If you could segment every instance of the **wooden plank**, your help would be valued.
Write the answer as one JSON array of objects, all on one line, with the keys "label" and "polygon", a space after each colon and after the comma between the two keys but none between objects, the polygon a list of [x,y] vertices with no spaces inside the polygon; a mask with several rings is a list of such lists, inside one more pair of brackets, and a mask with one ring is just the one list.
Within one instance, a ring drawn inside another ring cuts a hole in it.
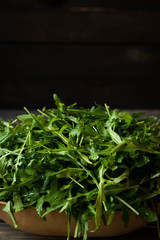
[{"label": "wooden plank", "polygon": [[40,77],[40,79],[48,77],[52,78],[57,77],[82,77],[104,78],[117,77],[121,78],[126,77],[156,77],[156,78],[160,77],[159,65],[160,53],[160,46],[118,46],[110,45],[112,46],[82,45],[74,45],[70,46],[58,45],[26,45],[20,44],[16,45],[8,44],[2,44],[0,47],[0,65],[1,71],[0,73],[2,78],[11,77],[15,78],[19,77],[24,78]]},{"label": "wooden plank", "polygon": [[35,235],[23,232],[24,231],[17,230],[8,225],[4,223],[1,223],[0,226],[0,239],[3,240],[24,240],[22,239],[29,240],[48,240],[46,239],[51,240],[66,240],[66,238],[64,237],[59,237],[45,236]]},{"label": "wooden plank", "polygon": [[14,78],[4,78],[1,83],[0,94],[0,109],[9,108],[13,109],[16,108],[23,108],[24,106],[28,108],[41,108],[44,106],[49,107],[53,107],[54,103],[52,97],[53,93],[57,93],[67,105],[76,102],[78,103],[78,106],[91,107],[95,101],[99,104],[104,104],[105,102],[113,108],[136,109],[160,109],[159,92],[159,86],[157,83],[159,79],[150,78],[130,78],[132,79],[124,78],[74,78],[65,77],[63,78],[51,78],[43,77],[41,80],[40,77],[24,78],[20,77]]},{"label": "wooden plank", "polygon": [[158,0],[153,0],[151,5],[151,2],[147,0],[145,1],[145,5],[144,3],[139,1],[139,0],[130,1],[122,0],[121,1],[117,0],[93,0],[76,0],[78,1],[72,0],[68,0],[67,3],[69,3],[70,6],[76,6],[81,7],[79,6],[96,7],[103,7],[115,9],[136,9],[134,10],[140,9],[142,10],[147,9],[151,10],[156,9],[160,7],[159,2]]},{"label": "wooden plank", "polygon": [[[29,240],[52,240],[66,240],[66,237],[53,237],[36,235],[25,233],[21,231],[16,230],[4,223],[0,224],[0,239],[3,240],[20,240],[18,239],[24,240],[22,239]],[[154,226],[153,228],[144,228],[135,232],[121,236],[112,237],[108,237],[107,240],[136,240],[134,239],[139,240],[143,239],[148,240],[158,240],[158,235],[157,230]],[[88,238],[91,240],[99,240],[99,238]],[[105,240],[107,238],[101,238],[101,240]],[[70,239],[73,240],[73,238]]]},{"label": "wooden plank", "polygon": [[65,9],[69,9],[73,7],[78,7],[80,12],[82,7],[83,8],[85,7],[90,8],[100,8],[121,9],[127,9],[125,10],[131,9],[138,10],[136,9],[147,10],[145,9],[151,10],[160,9],[159,0],[152,0],[152,5],[149,0],[146,0],[145,3],[139,1],[139,0],[132,1],[120,0],[122,1],[116,0],[87,0],[66,0],[68,1],[62,0],[53,0],[55,1],[49,0],[40,0],[42,1],[37,0],[31,1],[33,0],[22,0],[24,1],[18,0],[10,0],[4,1],[6,0],[1,0],[0,5],[1,9],[11,9],[12,7],[12,10],[19,9],[30,9],[38,10],[43,9],[56,8],[59,10]]},{"label": "wooden plank", "polygon": [[117,11],[119,10],[112,11],[108,10],[104,11],[98,11],[94,8],[92,12],[84,11],[80,12],[73,8],[71,11],[59,11],[55,9],[43,10],[36,11],[23,9],[13,11],[12,9],[0,9],[0,14],[1,18],[0,25],[0,41],[7,42],[5,41],[26,42],[40,42],[79,43],[119,43],[126,43],[130,42],[155,44],[160,42],[160,10],[150,11],[135,11],[131,10],[127,11]]},{"label": "wooden plank", "polygon": [[114,46],[98,46],[94,45],[88,46],[82,46],[76,45],[72,46],[32,45],[16,45],[9,44],[0,46],[1,83],[0,94],[1,98],[0,105],[1,108],[17,108],[25,106],[33,108],[39,108],[45,105],[52,106],[52,93],[59,93],[67,104],[71,104],[73,100],[84,106],[91,106],[95,101],[102,104],[106,102],[113,107],[126,108],[160,108],[159,96],[160,76],[159,67],[160,47],[144,46],[146,47]]}]

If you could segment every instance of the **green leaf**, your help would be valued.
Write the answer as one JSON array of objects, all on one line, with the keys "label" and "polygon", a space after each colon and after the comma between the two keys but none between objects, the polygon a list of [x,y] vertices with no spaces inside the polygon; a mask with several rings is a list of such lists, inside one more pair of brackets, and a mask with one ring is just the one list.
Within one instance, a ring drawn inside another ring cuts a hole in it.
[{"label": "green leaf", "polygon": [[11,201],[9,201],[9,203],[8,201],[6,205],[2,210],[7,213],[8,213],[12,220],[14,227],[17,228],[18,226],[16,222],[15,218],[13,214],[13,211]]},{"label": "green leaf", "polygon": [[148,163],[150,162],[150,161],[149,157],[148,157],[144,155],[141,156],[137,159],[135,159],[135,164],[134,162],[135,167],[139,167],[138,168],[142,167]]},{"label": "green leaf", "polygon": [[42,219],[43,212],[43,208],[44,210],[43,205],[45,201],[44,202],[45,197],[43,196],[41,196],[38,200],[36,206],[36,210],[40,218],[41,217]]},{"label": "green leaf", "polygon": [[24,206],[21,200],[21,198],[17,192],[14,192],[13,195],[13,200],[14,204],[13,208],[15,212],[18,212],[22,210],[23,208],[24,210]]},{"label": "green leaf", "polygon": [[129,208],[124,205],[123,204],[122,211],[122,219],[124,223],[124,225],[127,229],[129,222],[129,218],[131,214],[131,210],[130,212]]},{"label": "green leaf", "polygon": [[103,166],[102,166],[99,171],[99,176],[100,180],[98,188],[99,188],[98,190],[98,194],[95,205],[96,211],[95,220],[96,224],[96,228],[98,228],[100,225],[100,221],[102,216],[102,212],[103,202],[105,202],[106,198],[105,199],[104,188],[104,180],[103,178],[104,170]]},{"label": "green leaf", "polygon": [[97,131],[94,131],[96,130],[88,125],[87,126],[86,124],[85,129],[83,132],[85,135],[93,137],[97,136]]},{"label": "green leaf", "polygon": [[[95,232],[99,227],[102,219],[105,223],[104,218],[105,214],[110,215],[107,224],[111,223],[114,217],[114,213],[117,209],[123,212],[122,219],[126,227],[129,222],[129,216],[131,212],[148,221],[154,221],[157,219],[156,214],[150,207],[152,201],[159,201],[160,192],[159,187],[160,165],[160,120],[156,120],[155,116],[143,116],[141,112],[132,114],[128,112],[123,112],[118,109],[111,109],[107,104],[101,105],[96,104],[90,108],[79,107],[75,102],[67,107],[56,94],[54,94],[55,108],[48,109],[44,107],[35,114],[31,113],[25,108],[26,114],[18,116],[13,122],[0,120],[0,201],[6,201],[8,205],[3,209],[8,212],[13,221],[15,226],[17,226],[14,218],[14,213],[28,207],[32,206],[36,207],[37,212],[40,217],[45,219],[45,215],[56,210],[61,211],[65,211],[68,217],[68,240],[70,235],[70,221],[72,216],[76,220],[75,237],[79,237],[83,234],[84,239],[87,239],[87,231]],[[95,229],[90,229],[87,224],[92,218],[96,224]]]},{"label": "green leaf", "polygon": [[129,113],[127,112],[123,112],[125,113],[121,113],[122,118],[124,119],[127,124],[131,124],[132,120],[133,120],[133,116]]},{"label": "green leaf", "polygon": [[66,168],[68,169],[64,169],[58,172],[58,174],[56,174],[56,177],[59,178],[68,178],[72,176],[74,176],[78,174],[82,174],[84,170],[80,168]]},{"label": "green leaf", "polygon": [[139,211],[142,218],[143,218],[148,222],[152,222],[157,221],[157,214],[147,207],[145,205],[141,205],[138,210]]},{"label": "green leaf", "polygon": [[108,127],[108,131],[112,140],[117,144],[121,144],[122,142],[122,141],[120,137],[117,133],[113,131],[111,127]]},{"label": "green leaf", "polygon": [[57,95],[58,94],[54,94],[53,97],[56,105],[58,109],[59,113],[65,113],[67,109],[66,108],[65,104],[62,103],[61,100]]}]

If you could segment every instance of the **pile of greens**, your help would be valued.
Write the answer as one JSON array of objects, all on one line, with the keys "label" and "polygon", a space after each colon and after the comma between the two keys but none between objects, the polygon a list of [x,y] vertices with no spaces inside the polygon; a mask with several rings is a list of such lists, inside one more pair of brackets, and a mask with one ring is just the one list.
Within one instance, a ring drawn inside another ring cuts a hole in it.
[{"label": "pile of greens", "polygon": [[[69,228],[71,216],[76,220],[75,237],[79,237],[84,230],[84,239],[87,239],[87,231],[96,231],[99,227],[102,218],[107,227],[113,220],[115,211],[122,210],[122,220],[127,228],[131,212],[148,222],[158,221],[157,212],[160,190],[159,186],[160,182],[160,128],[159,123],[154,116],[141,116],[145,113],[139,112],[135,113],[123,112],[117,109],[111,110],[106,104],[103,106],[95,104],[91,109],[85,109],[77,106],[76,103],[69,106],[65,105],[55,93],[54,96],[56,108],[48,109],[45,107],[36,114],[31,113],[25,108],[26,114],[20,115],[12,122],[1,119],[0,126],[0,201],[6,201],[7,205],[3,210],[9,213],[15,225],[16,223],[13,213],[34,205],[40,218],[45,219],[46,214],[58,209],[60,212],[65,211],[68,217],[68,240],[70,235],[70,228]],[[91,219],[95,220],[96,229],[90,229],[88,223]],[[106,223],[105,214],[110,215]]]}]

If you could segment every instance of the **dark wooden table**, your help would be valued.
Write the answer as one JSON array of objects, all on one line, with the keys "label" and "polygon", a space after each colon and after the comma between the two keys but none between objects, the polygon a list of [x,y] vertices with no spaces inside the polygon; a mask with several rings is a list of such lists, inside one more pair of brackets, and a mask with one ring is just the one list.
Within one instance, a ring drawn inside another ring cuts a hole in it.
[{"label": "dark wooden table", "polygon": [[53,105],[52,94],[56,93],[62,98],[65,103],[70,104],[76,102],[80,105],[87,105],[91,106],[95,101],[99,104],[103,104],[105,100],[109,106],[121,108],[160,108],[159,94],[160,82],[159,60],[160,56],[160,5],[158,0],[135,1],[117,0],[25,0],[0,0],[0,75],[1,79],[0,96],[0,108],[35,107]]},{"label": "dark wooden table", "polygon": [[[0,240],[24,240],[22,239],[29,240],[66,240],[66,237],[54,237],[35,235],[29,234],[15,229],[0,220]],[[150,240],[158,240],[158,233],[157,229],[156,224],[151,224],[138,231],[125,235],[116,237],[102,238],[100,239],[105,240],[143,240],[141,239]],[[17,115],[24,113],[24,111],[22,110],[16,109],[14,110],[0,110],[0,117],[1,117],[6,120],[9,119],[15,119]],[[149,115],[154,115],[160,118],[160,110],[145,110],[146,114]],[[88,238],[91,240],[97,240],[100,238]],[[138,110],[133,110],[129,112],[136,111],[140,111]],[[36,112],[35,110],[32,111]]]},{"label": "dark wooden table", "polygon": [[[13,229],[12,227],[1,221],[0,222],[0,240],[42,240],[66,240],[66,237],[56,237],[44,236],[28,234],[18,230]],[[150,240],[159,240],[157,230],[155,225],[152,226],[144,227],[144,228],[135,232],[121,236],[111,237],[105,238],[101,238],[101,240],[143,240],[141,239]],[[97,240],[100,238],[89,238],[89,240]],[[73,240],[73,238],[70,239]]]}]

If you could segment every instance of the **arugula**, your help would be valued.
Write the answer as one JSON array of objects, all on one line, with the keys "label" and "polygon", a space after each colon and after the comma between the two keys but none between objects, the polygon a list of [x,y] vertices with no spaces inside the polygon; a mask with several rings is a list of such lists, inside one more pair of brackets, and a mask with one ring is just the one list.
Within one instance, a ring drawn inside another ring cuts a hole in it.
[{"label": "arugula", "polygon": [[[105,222],[105,214],[109,215],[108,221],[105,227],[111,223],[114,216],[115,211],[122,210],[122,220],[127,228],[129,221],[129,217],[132,211],[136,217],[140,217],[149,222],[158,221],[157,212],[157,208],[160,192],[160,130],[159,121],[153,116],[146,117],[140,112],[131,114],[128,112],[122,112],[118,109],[110,110],[109,106],[96,105],[89,109],[85,109],[82,107],[77,107],[76,103],[69,106],[65,105],[56,94],[53,94],[56,108],[48,109],[45,107],[36,114],[31,113],[25,108],[26,114],[20,115],[12,122],[1,119],[0,124],[0,201],[6,201],[7,205],[3,210],[9,213],[16,228],[16,224],[13,213],[31,206],[35,206],[39,217],[45,219],[46,214],[57,209],[61,212],[65,211],[68,217],[68,240],[70,233],[70,220],[72,216],[77,222],[74,237],[79,237],[84,230],[84,239],[87,239],[87,231],[96,231],[99,227],[101,219]],[[93,218],[95,221],[95,229],[90,229],[88,222]]]}]

